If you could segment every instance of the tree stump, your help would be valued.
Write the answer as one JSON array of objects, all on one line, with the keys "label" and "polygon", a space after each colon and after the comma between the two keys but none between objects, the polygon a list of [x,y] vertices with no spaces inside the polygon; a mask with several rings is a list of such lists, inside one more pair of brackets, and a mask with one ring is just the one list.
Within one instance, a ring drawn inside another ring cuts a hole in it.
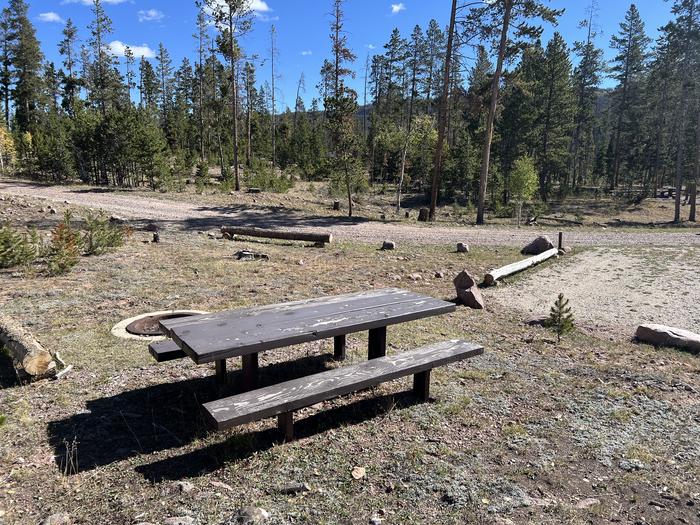
[{"label": "tree stump", "polygon": [[419,212],[418,221],[425,222],[429,221],[429,209],[427,208],[420,208]]},{"label": "tree stump", "polygon": [[335,211],[339,211],[340,209],[340,204],[339,200],[335,200],[333,203],[333,210]]}]

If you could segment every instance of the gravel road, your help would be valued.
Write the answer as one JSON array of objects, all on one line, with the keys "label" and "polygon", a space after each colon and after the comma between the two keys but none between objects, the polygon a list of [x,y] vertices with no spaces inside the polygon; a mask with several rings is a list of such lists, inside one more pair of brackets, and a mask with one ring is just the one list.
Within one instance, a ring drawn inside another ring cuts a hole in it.
[{"label": "gravel road", "polygon": [[[466,226],[462,227],[418,226],[341,218],[337,216],[305,216],[296,211],[252,205],[216,207],[187,202],[113,192],[100,188],[37,185],[24,182],[0,180],[0,195],[23,196],[38,198],[104,210],[131,220],[155,221],[167,226],[184,229],[202,230],[232,223],[244,225],[331,231],[337,240],[375,243],[387,239],[405,243],[428,244],[443,244],[461,241],[476,245],[507,246],[523,245],[530,241],[535,233],[555,234],[556,228],[514,228]],[[583,229],[566,231],[566,245],[629,246],[652,245],[679,246],[700,245],[700,235],[691,230],[675,232],[663,231],[596,230]]]}]

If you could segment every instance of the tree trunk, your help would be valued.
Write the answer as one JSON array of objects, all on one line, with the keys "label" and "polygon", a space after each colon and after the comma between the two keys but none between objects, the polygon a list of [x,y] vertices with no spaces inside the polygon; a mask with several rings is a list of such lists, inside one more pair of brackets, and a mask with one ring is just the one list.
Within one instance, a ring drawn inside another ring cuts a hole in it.
[{"label": "tree trunk", "polygon": [[430,208],[429,217],[431,221],[435,219],[435,211],[442,168],[442,153],[445,138],[448,100],[449,98],[450,76],[450,71],[457,4],[457,0],[452,0],[451,14],[445,60],[443,93],[440,102],[438,112],[438,136],[434,158]]},{"label": "tree trunk", "polygon": [[353,216],[353,205],[352,198],[351,185],[350,174],[348,169],[347,160],[344,162],[345,174],[345,179],[346,187],[348,202],[348,216],[351,217]]},{"label": "tree trunk", "polygon": [[680,104],[680,110],[679,115],[681,120],[678,129],[678,141],[675,166],[675,190],[676,188],[674,207],[674,223],[679,223],[682,221],[681,216],[681,209],[683,178],[683,163],[685,151],[685,142],[686,120],[684,110],[686,108],[688,99],[688,87],[687,82],[684,82]]},{"label": "tree trunk", "polygon": [[21,366],[24,372],[33,378],[39,378],[55,374],[56,369],[56,364],[52,354],[47,350],[26,331],[20,324],[13,320],[0,314],[0,344],[6,348],[12,356]]},{"label": "tree trunk", "polygon": [[696,141],[696,150],[695,170],[694,181],[692,185],[692,190],[690,196],[690,206],[689,221],[696,222],[697,189],[697,186],[700,181],[700,101],[699,101],[697,114]]},{"label": "tree trunk", "polygon": [[489,169],[491,148],[499,88],[499,83],[503,65],[508,37],[513,0],[505,0],[505,7],[496,70],[492,79],[490,104],[487,118],[480,175],[479,188],[479,195],[476,224],[484,224],[485,202]]},{"label": "tree trunk", "polygon": [[229,48],[231,65],[232,117],[233,145],[233,158],[235,182],[235,190],[240,192],[239,161],[238,122],[237,124],[238,110],[238,92],[237,79],[236,62],[234,42],[234,29],[233,11],[229,12]]}]

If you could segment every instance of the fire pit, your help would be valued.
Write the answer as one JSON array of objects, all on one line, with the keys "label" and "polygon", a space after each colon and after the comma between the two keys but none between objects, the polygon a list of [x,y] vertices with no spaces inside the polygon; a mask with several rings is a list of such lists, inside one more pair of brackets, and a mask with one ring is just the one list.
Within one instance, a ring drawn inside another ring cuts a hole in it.
[{"label": "fire pit", "polygon": [[112,328],[111,333],[118,337],[129,339],[158,339],[164,337],[159,325],[160,320],[180,318],[208,313],[203,311],[189,310],[171,310],[146,313],[122,321]]}]

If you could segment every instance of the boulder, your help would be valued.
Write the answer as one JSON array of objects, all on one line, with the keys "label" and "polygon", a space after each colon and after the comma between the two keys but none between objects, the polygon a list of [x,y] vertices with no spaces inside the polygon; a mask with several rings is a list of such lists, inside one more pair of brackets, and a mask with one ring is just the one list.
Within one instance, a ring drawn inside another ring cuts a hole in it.
[{"label": "boulder", "polygon": [[464,305],[474,309],[483,309],[485,306],[484,300],[480,290],[477,285],[476,279],[464,269],[452,280],[456,290],[458,300]]},{"label": "boulder", "polygon": [[467,253],[469,252],[469,248],[468,244],[460,242],[456,244],[458,245],[457,246],[456,249],[458,253]]},{"label": "boulder", "polygon": [[638,326],[636,336],[639,341],[651,344],[655,346],[675,347],[695,353],[700,353],[700,335],[683,329],[655,324],[646,324]]},{"label": "boulder", "polygon": [[392,241],[389,241],[385,240],[382,245],[381,250],[394,250],[396,247],[396,243]]},{"label": "boulder", "polygon": [[243,507],[234,513],[229,519],[225,521],[225,525],[256,525],[266,522],[270,515],[269,512],[261,508],[255,507]]},{"label": "boulder", "polygon": [[538,237],[522,249],[521,253],[525,255],[538,255],[547,251],[555,247],[550,239],[546,236]]}]

